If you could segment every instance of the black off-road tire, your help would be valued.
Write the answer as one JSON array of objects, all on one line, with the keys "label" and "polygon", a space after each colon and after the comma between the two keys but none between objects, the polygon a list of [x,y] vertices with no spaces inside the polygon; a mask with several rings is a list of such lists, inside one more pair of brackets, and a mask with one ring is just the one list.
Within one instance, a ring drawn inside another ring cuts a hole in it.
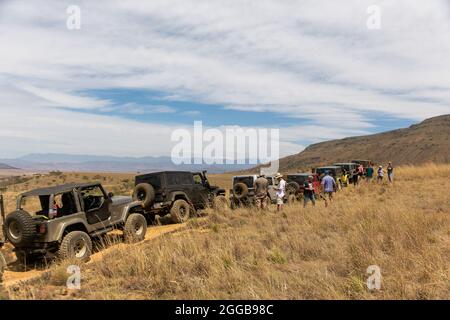
[{"label": "black off-road tire", "polygon": [[293,181],[287,184],[287,188],[286,188],[289,194],[290,193],[294,193],[294,194],[298,193],[300,189],[300,186],[297,182]]},{"label": "black off-road tire", "polygon": [[82,231],[72,231],[64,237],[62,242],[58,251],[58,257],[61,259],[75,259],[84,262],[88,262],[92,253],[92,243],[91,239],[88,234]]},{"label": "black off-road tire", "polygon": [[149,208],[153,203],[155,199],[155,191],[152,185],[151,185],[147,183],[139,183],[134,189],[133,195],[133,199],[136,201],[142,201],[142,204],[144,208]]},{"label": "black off-road tire", "polygon": [[241,183],[236,183],[233,187],[233,194],[235,198],[240,200],[241,199],[246,198],[244,197],[248,196],[249,192],[248,188],[246,184],[239,182]]},{"label": "black off-road tire", "polygon": [[185,200],[181,199],[179,199],[174,202],[170,210],[170,215],[172,222],[177,223],[182,223],[186,222],[189,218],[192,210],[190,205]]},{"label": "black off-road tire", "polygon": [[147,230],[147,221],[145,217],[141,214],[137,213],[132,213],[127,219],[125,223],[124,230],[124,238],[125,242],[130,243],[134,243],[139,242],[144,240]]},{"label": "black off-road tire", "polygon": [[219,196],[215,196],[213,200],[213,209],[219,212],[224,212],[229,207],[227,199],[224,195],[217,195]]},{"label": "black off-road tire", "polygon": [[5,220],[4,227],[5,234],[10,243],[17,247],[26,247],[33,243],[36,233],[36,226],[35,222],[32,217],[28,212],[22,210],[18,210],[8,215]]}]

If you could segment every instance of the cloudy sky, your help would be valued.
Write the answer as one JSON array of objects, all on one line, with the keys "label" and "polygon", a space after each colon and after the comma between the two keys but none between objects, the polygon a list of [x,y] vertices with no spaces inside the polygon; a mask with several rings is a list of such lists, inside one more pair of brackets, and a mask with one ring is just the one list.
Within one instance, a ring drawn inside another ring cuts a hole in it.
[{"label": "cloudy sky", "polygon": [[[447,0],[422,1],[418,0],[377,1],[354,0],[340,1],[305,0],[297,1],[235,0],[63,1],[2,1],[0,5],[0,158],[14,157],[34,152],[142,156],[169,155],[173,144],[169,139],[174,129],[192,127],[194,120],[202,120],[204,126],[222,128],[235,125],[254,128],[281,128],[281,154],[297,152],[310,143],[335,138],[377,132],[408,125],[432,116],[450,113],[450,6]],[[78,5],[81,10],[81,29],[67,29],[68,5]],[[366,24],[371,15],[367,12],[369,5],[377,5],[381,10],[380,29],[369,29]]]}]

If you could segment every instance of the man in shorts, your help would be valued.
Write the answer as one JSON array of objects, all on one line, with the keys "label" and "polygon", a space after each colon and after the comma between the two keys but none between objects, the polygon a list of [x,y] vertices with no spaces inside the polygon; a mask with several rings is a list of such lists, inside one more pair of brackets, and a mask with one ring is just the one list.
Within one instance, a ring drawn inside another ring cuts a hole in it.
[{"label": "man in shorts", "polygon": [[391,162],[389,162],[387,168],[388,181],[391,183],[393,182],[393,171],[394,169]]},{"label": "man in shorts", "polygon": [[284,200],[286,188],[286,182],[283,178],[283,177],[280,173],[276,173],[278,174],[274,177],[278,180],[278,186],[275,188],[277,192],[276,191],[277,201],[277,211],[282,211],[283,209]]},{"label": "man in shorts", "polygon": [[333,197],[333,193],[335,192],[337,185],[335,179],[330,175],[328,170],[323,178],[321,183],[323,187],[325,194],[328,195],[330,202],[331,202]]},{"label": "man in shorts", "polygon": [[266,179],[264,175],[260,175],[255,181],[254,184],[255,200],[255,204],[258,209],[266,209],[267,205],[267,200],[268,188],[269,184],[267,179]]}]

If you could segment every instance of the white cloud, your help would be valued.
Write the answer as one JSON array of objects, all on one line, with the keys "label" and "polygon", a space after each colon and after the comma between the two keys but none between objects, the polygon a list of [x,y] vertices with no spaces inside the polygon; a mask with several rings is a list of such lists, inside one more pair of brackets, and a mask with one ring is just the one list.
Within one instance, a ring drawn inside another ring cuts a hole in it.
[{"label": "white cloud", "polygon": [[[138,88],[165,92],[170,97],[226,106],[227,109],[261,112],[274,112],[296,119],[308,120],[311,124],[290,127],[282,131],[283,142],[312,141],[366,133],[373,125],[371,119],[386,116],[415,120],[450,112],[450,42],[447,37],[450,32],[449,5],[446,0],[424,1],[349,0],[345,2],[320,0],[254,1],[169,0],[161,1],[79,1],[82,17],[81,30],[71,31],[66,29],[66,11],[69,1],[53,2],[40,0],[31,2],[21,1],[3,1],[0,5],[0,88],[3,96],[1,108],[8,114],[26,115],[26,122],[3,117],[0,129],[1,144],[8,137],[44,137],[38,147],[85,153],[91,149],[89,135],[81,135],[79,144],[63,143],[72,136],[66,128],[48,124],[41,114],[51,115],[54,123],[81,121],[88,126],[101,122],[92,133],[117,138],[115,145],[104,146],[102,152],[116,154],[121,150],[136,154],[142,151],[135,143],[135,127],[149,135],[159,124],[142,124],[119,118],[75,113],[60,108],[87,110],[110,110],[117,108],[110,101],[81,94],[89,89],[118,88]],[[366,28],[367,7],[373,3],[382,7],[381,30],[371,31]],[[165,106],[123,104],[122,112],[141,114],[148,112],[173,113],[173,108]],[[167,153],[167,138],[152,139],[152,154]],[[9,153],[23,152],[23,145],[10,143]],[[158,133],[165,134],[178,124],[167,125]],[[114,124],[114,128],[104,124],[109,121]],[[187,111],[183,116],[196,115]]]}]

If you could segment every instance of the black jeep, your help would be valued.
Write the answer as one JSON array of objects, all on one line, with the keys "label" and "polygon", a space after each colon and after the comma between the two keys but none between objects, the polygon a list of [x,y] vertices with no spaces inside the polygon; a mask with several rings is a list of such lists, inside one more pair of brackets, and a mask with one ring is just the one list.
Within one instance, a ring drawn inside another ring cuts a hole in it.
[{"label": "black jeep", "polygon": [[319,167],[314,169],[314,173],[316,173],[321,181],[324,175],[328,172],[335,180],[337,184],[337,188],[340,189],[341,187],[341,178],[343,170],[340,166],[325,166],[323,167]]},{"label": "black jeep", "polygon": [[353,183],[353,177],[352,173],[358,168],[358,165],[359,164],[351,162],[353,163],[335,163],[332,165],[337,166],[338,166],[342,168],[342,170],[346,171],[348,175],[348,183]]},{"label": "black jeep", "polygon": [[211,186],[206,175],[206,171],[200,172],[176,171],[164,171],[139,175],[135,177],[135,188],[133,194],[133,198],[142,202],[146,212],[153,217],[157,215],[162,216],[169,214],[174,223],[179,223],[184,222],[198,210],[213,207],[217,209],[223,209],[227,203],[225,195],[225,190],[216,186]]}]

